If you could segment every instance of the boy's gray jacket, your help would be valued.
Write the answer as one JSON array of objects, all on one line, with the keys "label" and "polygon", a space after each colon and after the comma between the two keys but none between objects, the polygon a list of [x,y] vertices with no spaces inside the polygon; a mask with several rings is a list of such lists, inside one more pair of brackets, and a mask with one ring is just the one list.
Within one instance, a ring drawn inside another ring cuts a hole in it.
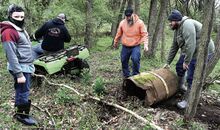
[{"label": "boy's gray jacket", "polygon": [[[181,55],[185,55],[184,63],[189,64],[192,59],[196,58],[199,45],[200,33],[201,33],[202,25],[201,23],[195,20],[191,19],[187,18],[189,17],[184,16],[181,21],[179,28],[176,31],[175,29],[173,43],[169,52],[168,58],[167,60],[167,64],[171,64],[179,48],[181,48]],[[208,48],[208,54],[214,53],[215,47],[213,42],[210,38],[210,40]]]},{"label": "boy's gray jacket", "polygon": [[29,39],[29,36],[25,30],[18,27],[14,24],[8,21],[7,21],[0,23],[1,35],[1,40],[3,45],[4,51],[5,49],[7,59],[9,64],[9,70],[13,71],[14,75],[15,73],[17,77],[22,77],[23,75],[22,71],[23,72],[29,73],[33,73],[34,71],[34,67],[32,63],[34,59],[33,60],[32,52],[31,43]]}]

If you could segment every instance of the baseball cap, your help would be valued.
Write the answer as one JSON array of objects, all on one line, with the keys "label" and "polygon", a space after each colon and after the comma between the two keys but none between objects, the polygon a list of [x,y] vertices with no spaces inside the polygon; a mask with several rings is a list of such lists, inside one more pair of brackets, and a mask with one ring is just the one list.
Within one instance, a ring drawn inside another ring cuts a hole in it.
[{"label": "baseball cap", "polygon": [[69,21],[64,13],[59,13],[61,14],[58,14],[57,18],[64,19],[65,21]]},{"label": "baseball cap", "polygon": [[131,16],[133,13],[133,9],[131,8],[127,8],[125,11],[125,16]]}]

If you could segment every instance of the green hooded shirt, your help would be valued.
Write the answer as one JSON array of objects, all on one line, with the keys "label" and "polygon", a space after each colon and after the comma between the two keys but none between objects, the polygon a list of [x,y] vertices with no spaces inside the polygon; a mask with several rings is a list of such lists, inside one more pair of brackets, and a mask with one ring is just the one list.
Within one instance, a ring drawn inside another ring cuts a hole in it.
[{"label": "green hooded shirt", "polygon": [[[167,64],[171,64],[175,56],[179,49],[181,49],[181,55],[185,55],[184,63],[189,64],[192,59],[196,58],[199,44],[200,35],[202,27],[202,24],[196,20],[190,19],[186,16],[184,16],[181,21],[179,26],[178,29],[175,30],[174,34],[173,43],[170,49],[167,61]],[[215,47],[213,42],[210,38],[210,40],[208,48],[208,54],[214,53]]]}]

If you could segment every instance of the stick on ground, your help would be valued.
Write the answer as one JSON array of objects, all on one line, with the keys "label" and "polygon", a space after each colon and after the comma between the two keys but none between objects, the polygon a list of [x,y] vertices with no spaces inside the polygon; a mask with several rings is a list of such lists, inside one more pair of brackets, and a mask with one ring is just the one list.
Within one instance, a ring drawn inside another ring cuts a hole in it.
[{"label": "stick on ground", "polygon": [[112,106],[124,111],[132,115],[146,124],[147,124],[154,128],[158,130],[164,130],[161,127],[157,126],[154,122],[150,121],[147,120],[134,112],[124,107],[114,103],[104,101],[97,97],[91,96],[87,96],[84,94],[79,93],[77,90],[67,85],[63,84],[58,84],[50,82],[44,75],[40,75],[34,74],[34,76],[44,78],[45,81],[50,85],[58,86],[67,88],[71,90],[81,97],[83,97],[84,99],[84,97],[95,100],[96,101],[104,103],[110,106]]}]

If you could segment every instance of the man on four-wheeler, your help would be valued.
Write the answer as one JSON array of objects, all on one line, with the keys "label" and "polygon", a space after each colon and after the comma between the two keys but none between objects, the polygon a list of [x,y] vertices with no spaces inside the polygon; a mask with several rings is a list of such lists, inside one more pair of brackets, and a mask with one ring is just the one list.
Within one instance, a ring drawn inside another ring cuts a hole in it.
[{"label": "man on four-wheeler", "polygon": [[71,38],[71,37],[66,27],[65,26],[65,22],[68,21],[66,16],[64,13],[60,13],[57,17],[47,22],[34,33],[31,37],[32,40],[36,40],[43,39],[42,43],[36,44],[38,45],[33,46],[33,54],[35,59],[37,59],[39,56],[40,55],[44,53],[56,52],[60,50],[64,49],[64,42],[70,42]]}]

